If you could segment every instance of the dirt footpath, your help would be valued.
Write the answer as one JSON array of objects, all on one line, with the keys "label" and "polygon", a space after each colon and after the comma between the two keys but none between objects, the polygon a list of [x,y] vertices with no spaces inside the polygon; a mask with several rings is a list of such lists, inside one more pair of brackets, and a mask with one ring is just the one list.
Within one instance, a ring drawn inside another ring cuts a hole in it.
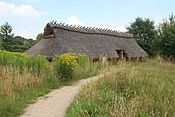
[{"label": "dirt footpath", "polygon": [[104,75],[98,75],[100,76],[93,77],[86,79],[81,80],[70,86],[63,86],[62,88],[51,91],[50,93],[42,97],[39,97],[36,103],[30,105],[24,110],[24,114],[19,117],[64,117],[65,114],[67,109],[73,100],[74,98],[78,93],[81,87],[82,86],[92,81],[94,81],[103,76]]}]

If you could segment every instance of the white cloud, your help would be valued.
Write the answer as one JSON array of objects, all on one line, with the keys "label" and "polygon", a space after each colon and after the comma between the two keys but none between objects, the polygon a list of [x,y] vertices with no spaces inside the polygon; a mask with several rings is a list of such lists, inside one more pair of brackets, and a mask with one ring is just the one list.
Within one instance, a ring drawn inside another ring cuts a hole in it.
[{"label": "white cloud", "polygon": [[[105,25],[101,25],[91,26],[93,27],[105,28],[119,31],[120,32],[125,32],[128,30],[123,26],[116,26],[112,24],[109,24]],[[86,24],[81,21],[80,20],[79,18],[73,15],[71,16],[67,19],[66,23],[72,25],[78,25],[85,26],[89,26],[91,25]]]},{"label": "white cloud", "polygon": [[35,3],[40,1],[38,0],[21,0],[22,2],[27,3]]},{"label": "white cloud", "polygon": [[21,36],[28,39],[36,39],[36,37],[38,34],[43,32],[44,31],[40,31],[37,33],[33,33],[27,30],[23,30],[19,31],[14,31],[15,36]]},{"label": "white cloud", "polygon": [[35,9],[30,5],[24,5],[16,6],[15,4],[11,3],[7,3],[2,1],[1,3],[0,1],[0,15],[8,15],[19,16],[25,18],[30,18],[37,17],[44,14],[47,14],[47,12],[42,12],[38,11]]},{"label": "white cloud", "polygon": [[0,1],[0,16],[8,14],[14,9],[15,9],[15,5],[11,3],[7,3],[2,1]]},{"label": "white cloud", "polygon": [[30,5],[22,5],[17,7],[12,11],[12,15],[26,17],[34,17],[39,16],[39,12],[38,12]]},{"label": "white cloud", "polygon": [[21,36],[27,38],[31,38],[31,36],[30,32],[29,32],[26,30],[21,30],[23,31],[19,31],[15,32],[15,36]]},{"label": "white cloud", "polygon": [[67,19],[66,23],[72,25],[76,25],[87,26],[87,25],[80,21],[78,17],[77,19],[77,17],[73,15],[71,16]]},{"label": "white cloud", "polygon": [[118,26],[114,27],[114,30],[116,30],[120,32],[125,32],[129,31],[125,28],[127,27],[121,26]]},{"label": "white cloud", "polygon": [[123,26],[116,26],[112,24],[108,25],[102,25],[96,26],[100,28],[106,28],[104,29],[108,28],[107,29],[115,30],[121,32],[126,32],[128,30]]}]

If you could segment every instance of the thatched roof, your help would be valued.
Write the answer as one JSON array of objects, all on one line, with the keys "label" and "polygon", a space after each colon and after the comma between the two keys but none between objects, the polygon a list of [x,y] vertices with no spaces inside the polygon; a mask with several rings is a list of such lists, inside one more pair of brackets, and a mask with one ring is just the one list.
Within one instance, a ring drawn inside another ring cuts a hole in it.
[{"label": "thatched roof", "polygon": [[44,30],[44,34],[43,39],[42,39],[28,50],[25,52],[29,54],[29,55],[33,55],[40,54],[46,56],[47,58],[51,58],[56,55],[66,53],[83,53],[89,56],[90,57],[96,58],[102,56],[113,57],[117,58],[118,56],[116,50],[124,50],[125,53],[127,57],[143,57],[147,54],[146,53],[137,43],[132,35],[128,33],[121,33],[113,30],[107,29],[96,28],[88,27],[76,26],[68,25],[70,26],[61,23],[59,24],[51,22],[47,24]]}]

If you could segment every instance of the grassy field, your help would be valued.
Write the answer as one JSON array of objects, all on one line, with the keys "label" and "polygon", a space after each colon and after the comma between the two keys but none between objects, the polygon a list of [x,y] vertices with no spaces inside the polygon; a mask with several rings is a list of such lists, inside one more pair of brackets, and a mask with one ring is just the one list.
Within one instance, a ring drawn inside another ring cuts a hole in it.
[{"label": "grassy field", "polygon": [[104,76],[104,78],[98,80],[97,82],[89,84],[88,86],[83,87],[79,95],[75,99],[67,111],[66,117],[136,117],[134,116],[141,117],[175,117],[175,65],[170,62],[163,61],[162,59],[158,59],[154,60],[151,60],[147,62],[139,63],[131,63],[119,62],[115,67],[111,69],[109,73]]},{"label": "grassy field", "polygon": [[[70,84],[75,81],[91,76],[96,75],[99,70],[99,68],[102,68],[100,63],[94,64],[93,64],[89,61],[86,60],[87,58],[83,56],[77,63],[77,66],[73,69],[71,77],[71,79],[64,81],[62,81],[62,79],[56,71],[58,71],[58,67],[54,67],[56,66],[60,66],[60,64],[56,62],[58,61],[53,61],[52,63],[48,62],[43,56],[37,56],[31,57],[26,55],[22,53],[10,52],[0,50],[0,117],[13,117],[21,114],[26,106],[31,103],[34,103],[37,98],[37,97],[42,96],[46,94],[53,89],[61,87],[61,86]],[[65,74],[69,72],[70,71],[66,71],[63,67],[62,71],[63,70]],[[69,60],[69,57],[64,60]]]}]

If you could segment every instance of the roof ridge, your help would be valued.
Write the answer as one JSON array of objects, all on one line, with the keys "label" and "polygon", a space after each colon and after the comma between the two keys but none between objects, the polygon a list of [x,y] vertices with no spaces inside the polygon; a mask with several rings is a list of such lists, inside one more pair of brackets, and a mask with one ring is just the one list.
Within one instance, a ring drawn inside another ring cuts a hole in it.
[{"label": "roof ridge", "polygon": [[77,25],[79,26],[75,25],[71,25],[60,22],[61,23],[57,23],[57,21],[53,21],[48,23],[51,27],[56,28],[64,28],[62,29],[72,30],[78,32],[94,33],[104,34],[113,35],[121,37],[126,37],[130,38],[134,36],[133,35],[127,32],[119,32],[116,30],[114,30],[106,28],[93,27],[89,26],[85,26]]}]

